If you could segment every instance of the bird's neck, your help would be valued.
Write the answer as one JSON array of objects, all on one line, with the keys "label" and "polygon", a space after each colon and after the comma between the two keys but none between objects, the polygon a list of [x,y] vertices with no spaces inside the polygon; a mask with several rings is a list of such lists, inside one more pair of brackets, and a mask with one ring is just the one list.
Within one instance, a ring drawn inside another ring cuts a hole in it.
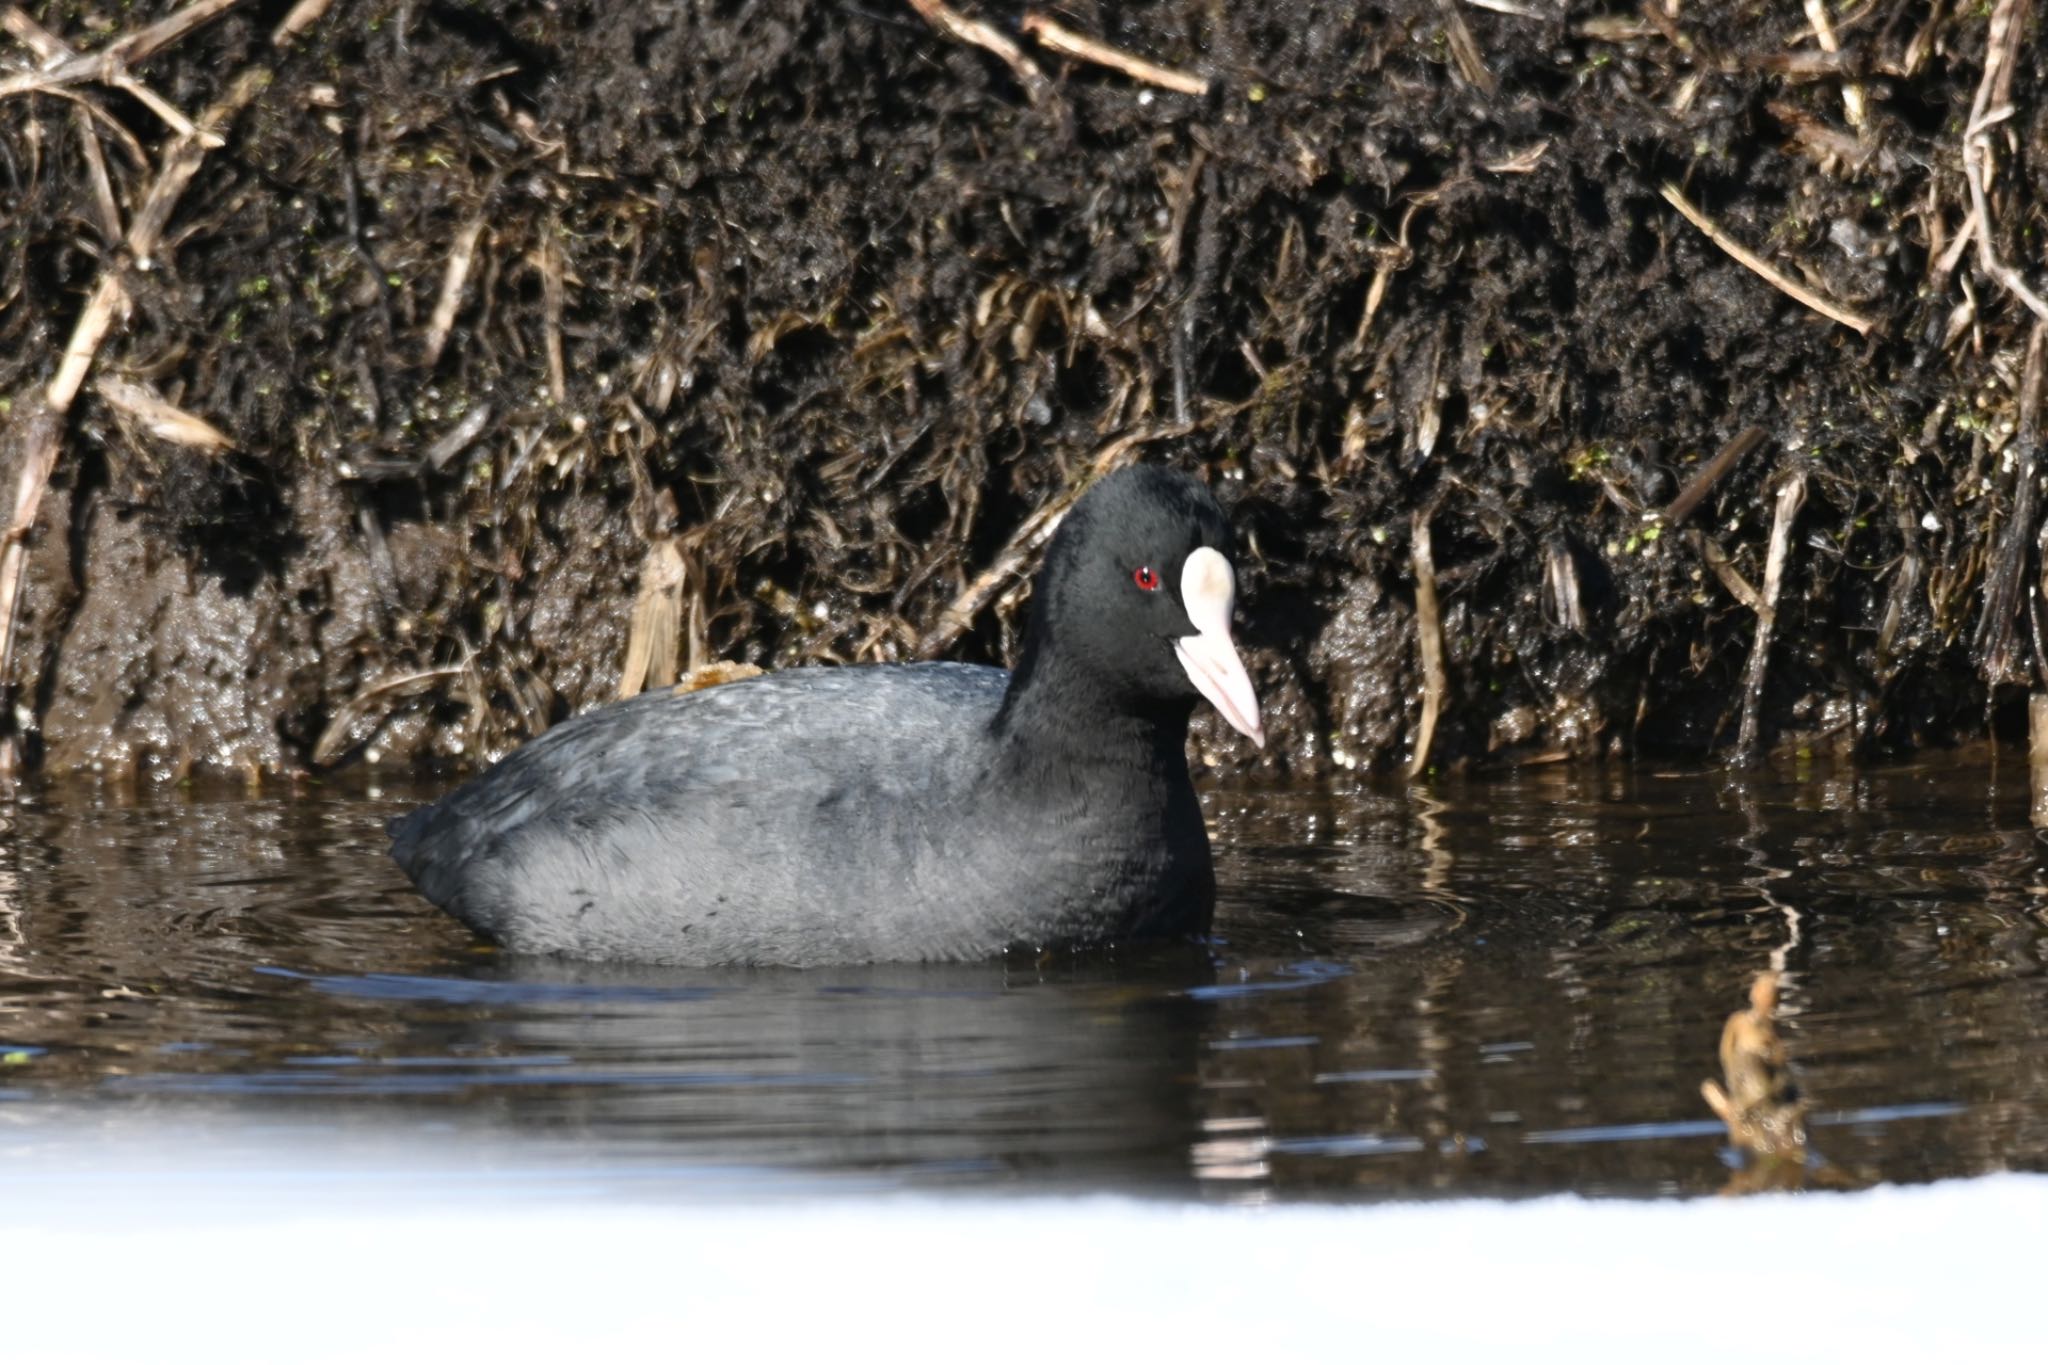
[{"label": "bird's neck", "polygon": [[1004,766],[1050,772],[1120,770],[1159,778],[1186,777],[1186,737],[1193,701],[1138,702],[1113,696],[1095,680],[1042,655],[1026,659],[1017,669],[991,728]]}]

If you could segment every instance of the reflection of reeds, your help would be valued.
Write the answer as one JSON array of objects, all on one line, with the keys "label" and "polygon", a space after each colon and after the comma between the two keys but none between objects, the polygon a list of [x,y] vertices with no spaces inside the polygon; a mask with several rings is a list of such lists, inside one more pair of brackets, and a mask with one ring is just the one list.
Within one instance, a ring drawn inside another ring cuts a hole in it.
[{"label": "reflection of reeds", "polygon": [[1791,1072],[1785,1049],[1773,1022],[1778,996],[1778,975],[1773,971],[1758,974],[1750,990],[1750,1008],[1729,1015],[1720,1044],[1720,1060],[1726,1088],[1709,1079],[1700,1088],[1707,1103],[1727,1126],[1731,1142],[1743,1152],[1763,1158],[1803,1154],[1806,1143],[1804,1118],[1806,1103]]}]

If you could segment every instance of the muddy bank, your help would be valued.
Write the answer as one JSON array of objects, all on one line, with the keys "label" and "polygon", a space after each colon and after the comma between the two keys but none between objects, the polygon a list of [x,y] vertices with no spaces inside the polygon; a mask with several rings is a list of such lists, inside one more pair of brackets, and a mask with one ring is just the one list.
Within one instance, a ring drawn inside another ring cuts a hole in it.
[{"label": "muddy bank", "polygon": [[[7,723],[24,761],[51,767],[268,770],[474,758],[637,681],[721,657],[769,665],[928,656],[1001,659],[1012,646],[1031,526],[1096,471],[1131,457],[1179,462],[1215,483],[1245,530],[1247,628],[1275,739],[1256,767],[1284,774],[1431,765],[1820,744],[1866,753],[1977,734],[2037,673],[2034,439],[2020,420],[2039,248],[2042,47],[2027,6],[1884,5],[1828,11],[1729,2],[1563,12],[1553,4],[1073,3],[1052,17],[1113,49],[1111,63],[1065,56],[1011,6],[777,1],[617,6],[202,2],[113,13],[62,2],[9,11],[0,50],[0,487],[16,490],[21,543]],[[1252,760],[1208,723],[1201,746],[1226,768]]]}]

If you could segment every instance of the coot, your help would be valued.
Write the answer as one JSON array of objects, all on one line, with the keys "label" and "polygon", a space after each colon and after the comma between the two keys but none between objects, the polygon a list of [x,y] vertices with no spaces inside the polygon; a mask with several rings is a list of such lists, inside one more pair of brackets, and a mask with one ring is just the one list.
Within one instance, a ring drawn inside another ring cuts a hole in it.
[{"label": "coot", "polygon": [[1263,745],[1256,697],[1229,635],[1235,585],[1226,517],[1200,482],[1164,468],[1133,466],[1102,478],[1065,516],[1037,577],[1023,652],[1016,671],[948,663],[797,669],[683,694],[665,688],[569,719],[437,803],[392,821],[393,857],[430,900],[514,951],[669,964],[818,964],[988,958],[1015,947],[1068,947],[1201,932],[1210,920],[1215,888],[1208,839],[1185,760],[1186,731],[1197,697],[1206,697],[1235,729]]}]

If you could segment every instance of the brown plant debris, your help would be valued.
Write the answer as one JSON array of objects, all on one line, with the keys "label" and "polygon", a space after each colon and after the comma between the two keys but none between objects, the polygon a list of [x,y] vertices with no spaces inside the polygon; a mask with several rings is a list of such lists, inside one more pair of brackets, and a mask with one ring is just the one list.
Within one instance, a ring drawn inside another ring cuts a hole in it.
[{"label": "brown plant debris", "polygon": [[2048,48],[2029,0],[1866,9],[1693,0],[1578,14],[1532,0],[995,5],[988,0],[640,6],[143,0],[126,8],[0,0],[0,485],[11,493],[0,559],[1,740],[22,763],[81,770],[294,770],[321,761],[473,763],[627,688],[717,657],[768,668],[917,658],[1012,659],[1038,552],[1075,492],[1118,460],[1171,461],[1211,483],[1240,527],[1241,634],[1274,742],[1258,756],[1200,735],[1196,751],[1283,777],[1633,754],[1892,753],[1987,733],[2017,739],[2043,670],[2043,466],[2026,415],[2048,171]]}]

